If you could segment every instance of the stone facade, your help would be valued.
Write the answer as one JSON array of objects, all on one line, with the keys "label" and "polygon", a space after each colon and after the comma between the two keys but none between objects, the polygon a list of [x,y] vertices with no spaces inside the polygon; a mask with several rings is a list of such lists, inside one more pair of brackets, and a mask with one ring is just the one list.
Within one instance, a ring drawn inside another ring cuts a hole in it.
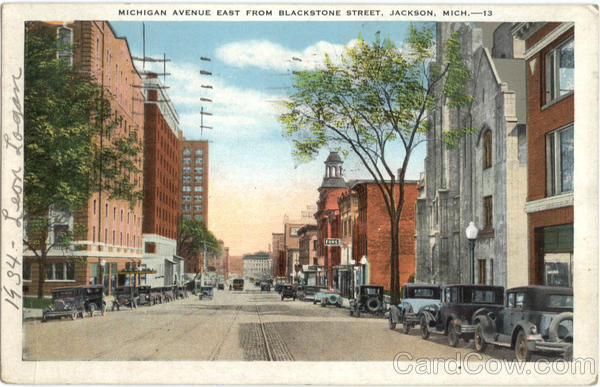
[{"label": "stone facade", "polygon": [[265,252],[260,252],[252,254],[247,254],[243,256],[243,272],[245,278],[262,279],[266,279],[271,278],[271,274],[272,270],[271,265],[271,260],[269,254]]},{"label": "stone facade", "polygon": [[[470,108],[451,109],[440,100],[436,101],[436,108],[429,113],[430,129],[427,135],[427,156],[425,160],[425,175],[421,182],[420,194],[417,203],[417,260],[416,281],[439,283],[469,283],[471,268],[470,246],[464,232],[470,221],[480,230],[474,249],[474,282],[506,286],[508,275],[521,285],[526,275],[526,220],[524,212],[527,162],[525,91],[525,64],[522,58],[523,41],[513,40],[508,25],[496,23],[481,23],[474,26],[464,23],[437,23],[437,48],[441,46],[454,30],[461,30],[463,57],[473,76],[468,88],[474,99]],[[471,126],[477,133],[463,136],[456,147],[448,148],[441,140],[445,130]],[[441,50],[437,53],[437,63],[443,63],[445,56]],[[490,55],[491,47],[498,58]]]}]

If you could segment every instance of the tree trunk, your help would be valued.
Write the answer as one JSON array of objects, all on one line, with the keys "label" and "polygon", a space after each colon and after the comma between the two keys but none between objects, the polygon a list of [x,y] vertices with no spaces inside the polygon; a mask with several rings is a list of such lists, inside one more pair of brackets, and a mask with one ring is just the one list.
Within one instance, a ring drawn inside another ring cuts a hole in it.
[{"label": "tree trunk", "polygon": [[398,258],[399,254],[398,226],[398,221],[395,220],[393,216],[390,217],[391,227],[391,244],[390,267],[390,289],[391,303],[396,306],[400,300],[399,266],[399,262]]}]

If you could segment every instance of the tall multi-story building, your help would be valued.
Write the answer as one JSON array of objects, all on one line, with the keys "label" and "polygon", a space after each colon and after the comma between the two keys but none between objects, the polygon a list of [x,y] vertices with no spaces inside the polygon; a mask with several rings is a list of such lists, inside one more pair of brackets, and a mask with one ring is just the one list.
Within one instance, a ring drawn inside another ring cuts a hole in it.
[{"label": "tall multi-story building", "polygon": [[[74,244],[76,248],[68,253],[59,249],[50,249],[45,269],[44,293],[48,294],[56,287],[102,283],[107,294],[117,285],[138,284],[144,278],[137,269],[141,263],[142,253],[142,204],[139,200],[132,209],[127,201],[110,199],[108,192],[100,191],[93,194],[85,205],[66,219],[65,224],[57,224],[49,237],[51,244],[56,235],[76,224],[84,226],[86,231],[76,235]],[[117,36],[109,23],[104,21],[77,21],[73,22],[60,22],[28,23],[26,29],[47,28],[63,42],[74,46],[73,51],[62,51],[58,54],[83,73],[91,75],[103,89],[104,96],[110,101],[111,110],[120,123],[110,135],[103,135],[101,140],[105,147],[117,140],[135,133],[141,147],[144,136],[142,79],[134,66],[127,41]],[[24,255],[23,280],[25,294],[37,294],[39,263],[31,251],[25,250]],[[136,189],[142,190],[143,176],[141,172],[129,176]],[[133,162],[139,170],[143,170],[144,155],[140,154]],[[74,258],[83,263],[75,265]]]},{"label": "tall multi-story building", "polygon": [[184,259],[177,256],[177,228],[180,198],[180,182],[181,132],[179,128],[179,117],[156,73],[147,73],[144,80],[144,90],[146,94],[146,102],[144,108],[145,131],[144,142],[145,159],[144,164],[144,208],[143,231],[144,247],[143,264],[156,273],[147,275],[147,284],[154,286],[159,286],[183,283]]},{"label": "tall multi-story building", "polygon": [[[281,276],[285,276],[285,261],[280,264],[279,259],[283,251],[284,241],[284,233],[272,233],[271,261],[272,261],[273,277]],[[283,272],[284,273],[280,274],[280,267]]]},{"label": "tall multi-story building", "polygon": [[272,272],[270,256],[267,252],[260,252],[252,254],[247,254],[243,256],[243,270],[245,278],[262,279],[266,279],[271,278],[271,272]]},{"label": "tall multi-story building", "polygon": [[525,268],[528,264],[528,274],[521,282],[525,283],[564,286],[572,286],[574,199],[573,189],[574,157],[574,22],[556,23],[516,23],[512,29],[513,35],[525,41],[525,56],[527,73],[527,121],[528,131],[527,142],[528,158],[527,179],[528,185],[526,206],[529,260],[522,263]]},{"label": "tall multi-story building", "polygon": [[[418,281],[440,283],[469,283],[473,272],[473,282],[505,286],[526,284],[526,220],[524,212],[527,175],[527,140],[525,98],[525,63],[522,58],[523,41],[513,40],[510,23],[436,23],[436,46],[441,48],[453,32],[460,31],[463,59],[472,76],[466,88],[473,99],[468,108],[450,108],[441,96],[429,114],[430,129],[427,134],[427,155],[425,161],[425,175],[419,188],[420,194],[417,204],[417,262],[416,277]],[[445,146],[443,139],[447,130],[470,126],[476,133],[463,135],[456,147]],[[479,231],[477,237],[472,243],[467,240],[465,231],[471,221]],[[438,49],[436,63],[442,64],[446,62],[445,51]]]},{"label": "tall multi-story building", "polygon": [[208,225],[208,195],[209,179],[208,175],[209,167],[209,150],[208,141],[184,140],[181,149],[182,153],[181,160],[182,179],[181,192],[181,213],[184,218],[196,218]]}]

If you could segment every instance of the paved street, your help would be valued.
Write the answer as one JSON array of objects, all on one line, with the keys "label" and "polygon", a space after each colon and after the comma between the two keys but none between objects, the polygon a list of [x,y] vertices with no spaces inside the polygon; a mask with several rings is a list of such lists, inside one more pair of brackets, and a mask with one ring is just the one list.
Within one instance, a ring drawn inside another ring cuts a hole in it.
[{"label": "paved street", "polygon": [[[72,320],[30,321],[24,324],[24,360],[233,360],[316,361],[321,360],[354,361],[360,360],[391,361],[398,352],[408,352],[415,358],[456,358],[457,351],[464,355],[472,351],[472,343],[460,342],[458,348],[447,347],[445,337],[433,335],[428,341],[422,340],[416,329],[409,334],[389,330],[386,319],[364,317],[358,318],[350,317],[347,309],[332,307],[323,308],[310,302],[286,300],[282,302],[276,292],[265,293],[253,289],[243,292],[217,291],[213,300],[199,300],[195,297],[150,307],[141,306],[132,311],[127,309],[108,313],[103,317]],[[488,353],[495,357],[512,358],[512,351],[491,349]]]}]

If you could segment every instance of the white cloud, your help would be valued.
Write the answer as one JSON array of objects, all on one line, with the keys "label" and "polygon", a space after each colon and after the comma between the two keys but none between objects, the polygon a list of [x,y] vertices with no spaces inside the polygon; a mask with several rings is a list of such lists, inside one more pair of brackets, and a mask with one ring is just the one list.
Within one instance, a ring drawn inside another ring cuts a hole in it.
[{"label": "white cloud", "polygon": [[[246,41],[234,42],[226,44],[216,49],[215,54],[219,59],[231,65],[239,67],[253,66],[269,70],[275,70],[284,71],[289,70],[310,69],[315,68],[323,64],[326,52],[334,62],[338,62],[341,55],[344,51],[344,45],[336,44],[324,41],[320,41],[312,45],[307,47],[302,51],[296,51],[288,49],[278,44],[265,40],[250,40]],[[350,40],[346,46],[353,47],[357,42],[357,40]]]}]

